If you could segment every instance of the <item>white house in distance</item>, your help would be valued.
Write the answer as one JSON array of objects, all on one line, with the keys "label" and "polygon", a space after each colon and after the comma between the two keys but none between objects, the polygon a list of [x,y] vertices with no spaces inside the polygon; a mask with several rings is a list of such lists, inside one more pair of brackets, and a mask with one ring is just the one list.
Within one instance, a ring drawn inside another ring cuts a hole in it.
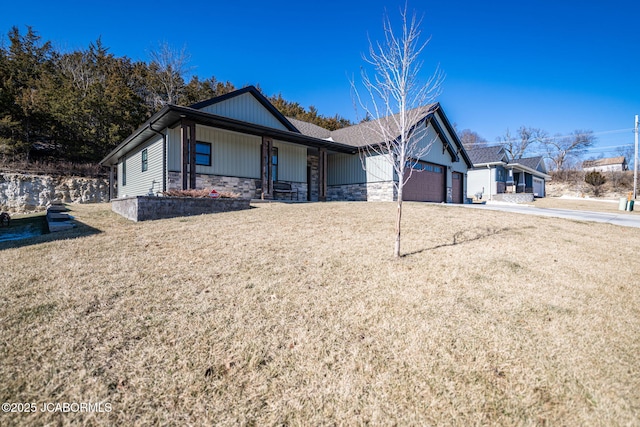
[{"label": "white house in distance", "polygon": [[546,181],[551,178],[547,173],[542,156],[533,157],[510,160],[502,146],[479,147],[468,150],[468,154],[473,163],[473,167],[468,173],[467,198],[479,197],[483,200],[500,200],[521,202],[526,201],[531,201],[536,197],[545,197]]},{"label": "white house in distance", "polygon": [[[371,139],[367,129],[371,122],[331,131],[312,124],[285,117],[254,87],[250,86],[231,93],[189,106],[166,105],[103,159],[100,164],[110,167],[111,197],[161,195],[164,191],[186,189],[212,189],[239,193],[243,198],[290,199],[305,201],[346,200],[395,200],[394,184],[398,178],[382,156],[371,155],[361,160],[362,147],[381,143]],[[414,173],[406,185],[405,200],[458,203],[464,203],[467,171],[472,163],[439,104],[422,107],[424,114],[413,124],[414,128],[426,130],[421,144],[432,144],[428,154],[412,162]]]},{"label": "white house in distance", "polygon": [[628,170],[628,165],[624,156],[617,156],[619,157],[605,158],[594,160],[588,160],[583,162],[582,167],[584,172],[596,171],[601,172],[618,171],[622,172]]}]

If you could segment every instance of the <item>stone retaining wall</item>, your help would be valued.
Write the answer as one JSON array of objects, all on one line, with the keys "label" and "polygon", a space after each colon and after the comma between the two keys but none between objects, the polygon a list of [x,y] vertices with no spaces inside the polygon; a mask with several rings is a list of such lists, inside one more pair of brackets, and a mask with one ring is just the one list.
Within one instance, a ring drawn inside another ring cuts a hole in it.
[{"label": "stone retaining wall", "polygon": [[222,199],[200,198],[176,197],[164,197],[134,196],[132,197],[120,198],[112,200],[112,210],[130,220],[135,221],[143,221],[195,215],[234,211],[246,209],[250,207],[250,199]]},{"label": "stone retaining wall", "polygon": [[534,201],[534,195],[531,193],[504,193],[498,194],[492,196],[493,201],[499,201],[513,203],[526,203]]},{"label": "stone retaining wall", "polygon": [[36,175],[13,173],[0,173],[0,211],[17,212],[17,213],[37,211],[44,211],[47,205],[56,200],[66,203],[90,203],[107,202],[109,187],[107,180],[81,177],[54,177],[43,175]]}]

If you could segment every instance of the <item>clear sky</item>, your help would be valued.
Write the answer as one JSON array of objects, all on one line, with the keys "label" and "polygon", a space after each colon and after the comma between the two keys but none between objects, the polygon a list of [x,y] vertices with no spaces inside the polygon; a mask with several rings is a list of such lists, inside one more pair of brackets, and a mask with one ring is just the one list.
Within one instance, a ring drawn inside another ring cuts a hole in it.
[{"label": "clear sky", "polygon": [[[423,55],[425,80],[438,63],[447,76],[439,100],[451,122],[461,129],[469,128],[493,143],[508,128],[513,131],[522,125],[541,128],[552,134],[567,134],[577,129],[593,130],[600,142],[587,156],[615,155],[618,146],[634,144],[634,116],[640,113],[640,1],[529,0],[511,1],[410,1],[407,6],[424,17],[422,28],[424,38],[431,36],[431,41]],[[382,19],[385,9],[396,23],[404,0],[280,1],[233,0],[151,1],[48,1],[4,1],[0,12],[0,28],[5,44],[7,31],[14,25],[24,31],[28,24],[61,50],[85,48],[99,37],[114,55],[148,61],[148,53],[164,41],[178,50],[184,46],[190,54],[194,75],[232,82],[236,87],[258,83],[268,95],[280,93],[288,100],[315,106],[322,115],[336,115],[356,119],[348,78],[359,75],[362,53],[368,49],[368,39],[382,40]]]}]

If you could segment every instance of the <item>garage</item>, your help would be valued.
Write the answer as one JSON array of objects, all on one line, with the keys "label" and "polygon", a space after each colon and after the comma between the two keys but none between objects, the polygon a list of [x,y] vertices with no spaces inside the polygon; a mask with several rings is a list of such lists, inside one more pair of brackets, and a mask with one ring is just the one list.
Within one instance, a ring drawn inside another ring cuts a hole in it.
[{"label": "garage", "polygon": [[463,180],[462,173],[456,172],[452,172],[452,202],[455,203],[459,203],[459,204],[463,203]]},{"label": "garage", "polygon": [[405,168],[405,174],[412,172],[411,178],[405,184],[403,190],[403,200],[408,201],[445,202],[445,189],[446,185],[445,168],[439,165],[423,162],[419,162],[413,166],[413,171]]},{"label": "garage", "polygon": [[545,182],[544,180],[539,178],[533,177],[533,192],[535,197],[545,197]]}]

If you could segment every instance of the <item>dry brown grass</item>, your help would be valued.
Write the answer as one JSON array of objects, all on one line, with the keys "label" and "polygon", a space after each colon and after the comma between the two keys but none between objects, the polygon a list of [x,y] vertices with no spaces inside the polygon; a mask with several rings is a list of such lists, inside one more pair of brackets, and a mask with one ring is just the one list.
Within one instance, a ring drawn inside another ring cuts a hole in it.
[{"label": "dry brown grass", "polygon": [[60,413],[0,414],[0,424],[175,425],[364,425],[637,425],[640,414],[640,260],[640,230],[609,225],[415,203],[405,203],[404,258],[392,260],[394,205],[383,203],[328,203],[324,204],[266,204],[248,211],[136,223],[117,217],[104,205],[71,206],[73,216],[101,233],[81,237],[85,227],[69,232],[66,240],[43,235],[20,247],[0,246],[2,259],[0,317],[0,396],[3,402],[110,402],[111,413],[83,414]]},{"label": "dry brown grass", "polygon": [[533,202],[527,204],[541,208],[547,208],[564,209],[588,211],[616,213],[624,215],[640,215],[640,204],[634,204],[634,210],[630,212],[628,211],[620,211],[618,203],[619,199],[608,199],[608,201],[597,199],[596,200],[584,198],[585,199],[573,198],[546,197],[537,199]]}]

